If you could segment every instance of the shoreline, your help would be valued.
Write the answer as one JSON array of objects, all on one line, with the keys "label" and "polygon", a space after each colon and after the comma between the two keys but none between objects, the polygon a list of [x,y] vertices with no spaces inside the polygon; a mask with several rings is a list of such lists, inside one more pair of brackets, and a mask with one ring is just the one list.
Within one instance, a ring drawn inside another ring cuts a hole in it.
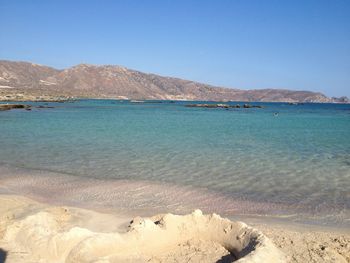
[{"label": "shoreline", "polygon": [[101,178],[86,176],[82,176],[46,170],[16,167],[8,164],[0,164],[0,194],[22,195],[33,200],[55,206],[65,205],[88,209],[103,213],[116,213],[131,216],[150,216],[154,214],[171,212],[182,215],[189,213],[196,209],[200,209],[206,213],[217,213],[232,220],[238,220],[254,224],[264,223],[299,228],[309,228],[316,230],[334,232],[346,232],[350,235],[349,220],[349,211],[342,211],[342,214],[328,214],[332,211],[324,211],[318,214],[309,213],[303,208],[296,209],[293,205],[289,204],[257,201],[238,198],[205,188],[188,185],[175,184],[170,182],[158,182],[146,180],[132,180],[113,178]]},{"label": "shoreline", "polygon": [[[28,263],[36,262],[38,258],[27,260],[30,253],[26,249],[27,243],[12,248],[9,243],[16,243],[20,235],[15,238],[11,236],[7,241],[3,239],[10,225],[15,226],[23,223],[25,219],[31,216],[35,216],[35,222],[44,223],[51,221],[64,223],[60,229],[52,228],[46,225],[45,231],[53,231],[57,233],[68,233],[69,229],[82,228],[89,231],[113,235],[117,233],[126,233],[131,220],[135,218],[152,218],[163,211],[173,214],[182,214],[181,218],[190,216],[196,208],[195,203],[203,210],[202,204],[210,205],[204,211],[209,214],[216,212],[234,222],[240,221],[245,223],[257,230],[262,232],[286,258],[286,262],[309,262],[313,260],[317,262],[350,262],[350,229],[335,226],[308,224],[295,222],[281,218],[261,215],[244,214],[244,207],[252,203],[245,203],[235,202],[231,204],[236,209],[228,217],[218,205],[225,201],[215,196],[206,196],[197,189],[188,191],[178,187],[168,188],[161,184],[149,184],[145,182],[115,181],[107,181],[90,178],[82,178],[45,171],[30,170],[3,165],[0,168],[1,177],[0,184],[0,248],[6,251],[7,262],[17,262]],[[206,251],[214,245],[202,244],[197,240],[188,247],[179,242],[181,248],[172,259],[181,262],[187,262],[189,258],[182,258],[181,254],[199,256],[202,262],[215,262],[221,257],[228,255],[227,249],[223,250],[221,246],[216,244],[214,250],[209,253],[196,253],[200,251]],[[148,254],[164,260],[159,262],[172,262],[164,249],[157,248]],[[171,202],[177,204],[167,206],[167,199],[163,199],[162,194],[157,196],[158,203],[154,203],[154,191],[158,193],[161,189],[170,195]],[[178,205],[172,196],[172,192],[183,197]],[[38,231],[31,225],[26,225],[26,231]],[[193,198],[206,199],[204,203],[193,202]],[[42,213],[50,211],[49,217],[39,217]],[[212,198],[218,198],[213,204],[207,203]],[[162,205],[163,208],[151,208],[153,205]],[[46,255],[41,248],[34,248]],[[53,262],[51,257],[50,259],[42,262]],[[142,197],[138,200],[140,192]],[[171,242],[178,239],[174,237]],[[114,204],[108,208],[108,204]],[[179,204],[182,208],[178,209]]]},{"label": "shoreline", "polygon": [[[53,255],[62,256],[57,250],[54,254],[49,251],[37,251],[32,255],[31,249],[37,241],[32,240],[33,244],[27,244],[31,241],[23,241],[20,236],[36,231],[33,227],[48,225],[49,228],[54,228],[57,224],[61,225],[58,230],[51,230],[55,233],[71,233],[72,229],[79,229],[81,235],[87,231],[91,231],[108,235],[114,235],[111,233],[117,233],[119,241],[121,235],[128,233],[128,226],[131,220],[143,220],[139,217],[129,216],[125,214],[121,215],[116,212],[103,213],[92,210],[69,206],[56,206],[45,203],[38,202],[23,196],[0,194],[0,248],[6,251],[7,262],[32,262],[41,257],[49,260],[42,262],[49,262]],[[350,262],[350,233],[339,233],[329,229],[317,230],[290,224],[283,225],[264,221],[248,220],[244,222],[262,232],[284,256],[287,262],[309,262],[313,260],[320,262]],[[203,256],[200,251],[205,245],[205,262],[213,262],[214,257],[229,255],[218,246],[213,250],[209,250],[208,244],[192,242],[190,247],[195,251],[185,250],[193,256]],[[145,254],[164,260],[159,262],[166,262],[175,259],[184,262],[187,257],[181,258],[184,252],[184,246],[171,257],[158,243]],[[22,225],[31,218],[35,218],[35,225]],[[180,242],[176,234],[172,233],[172,241]],[[153,235],[147,242],[153,242],[158,237]],[[63,251],[62,244],[58,244],[59,237],[55,237],[58,246]],[[25,232],[10,232],[15,228]],[[127,252],[118,255],[122,257],[127,256]],[[191,215],[179,216],[179,219],[187,217]],[[52,221],[50,216],[52,216],[54,224],[48,223]],[[129,250],[136,244],[130,244]],[[285,262],[276,260],[267,262]],[[190,229],[194,229],[195,225],[191,225]],[[159,215],[152,218],[163,217]],[[75,234],[68,237],[76,237]]]},{"label": "shoreline", "polygon": [[134,99],[123,96],[115,97],[91,97],[59,96],[43,95],[44,96],[29,95],[19,96],[15,95],[13,96],[7,95],[11,97],[4,96],[0,96],[0,102],[53,102],[51,103],[57,102],[61,103],[78,101],[81,100],[108,100],[136,102],[141,104],[144,103],[148,103],[154,101],[192,102],[202,102],[225,103],[285,103],[294,106],[306,104],[342,104],[346,105],[350,104],[350,102],[340,102],[334,101],[330,102],[314,101],[316,102],[293,101],[261,101],[239,100],[204,100],[182,99],[175,98],[173,99],[162,99],[160,98],[156,99],[138,98]]}]

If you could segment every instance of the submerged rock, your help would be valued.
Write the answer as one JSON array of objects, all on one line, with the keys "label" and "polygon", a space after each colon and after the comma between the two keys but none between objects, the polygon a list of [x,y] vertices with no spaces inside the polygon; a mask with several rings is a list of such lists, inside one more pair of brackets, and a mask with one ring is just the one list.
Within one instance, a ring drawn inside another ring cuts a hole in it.
[{"label": "submerged rock", "polygon": [[52,106],[46,106],[41,105],[37,106],[37,108],[55,108]]}]

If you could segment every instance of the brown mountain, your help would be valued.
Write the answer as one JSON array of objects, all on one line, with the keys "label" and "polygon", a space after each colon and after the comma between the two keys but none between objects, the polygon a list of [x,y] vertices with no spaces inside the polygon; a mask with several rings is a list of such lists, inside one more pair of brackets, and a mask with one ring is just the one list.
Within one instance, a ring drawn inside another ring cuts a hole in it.
[{"label": "brown mountain", "polygon": [[148,74],[118,66],[107,65],[101,66],[82,64],[64,70],[60,70],[49,67],[26,62],[0,61],[0,99],[5,100],[12,100],[29,99],[36,100],[51,97],[73,97],[96,98],[113,98],[146,99],[192,100],[239,101],[310,102],[332,102],[333,100],[320,93],[305,91],[295,91],[278,89],[244,90],[217,87],[209,85],[177,78],[159,76],[154,74]]}]

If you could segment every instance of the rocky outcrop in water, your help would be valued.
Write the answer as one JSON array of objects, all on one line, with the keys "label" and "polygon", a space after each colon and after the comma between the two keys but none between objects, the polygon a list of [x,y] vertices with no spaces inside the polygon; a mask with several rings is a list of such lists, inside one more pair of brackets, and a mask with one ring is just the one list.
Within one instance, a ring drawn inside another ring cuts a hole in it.
[{"label": "rocky outcrop in water", "polygon": [[4,111],[14,109],[30,109],[30,106],[29,105],[17,104],[0,104],[0,111]]},{"label": "rocky outcrop in water", "polygon": [[33,109],[31,108],[43,109],[50,108],[54,108],[53,106],[49,106],[45,105],[34,106],[23,104],[0,104],[0,111],[5,111],[15,109],[24,109],[29,111]]}]

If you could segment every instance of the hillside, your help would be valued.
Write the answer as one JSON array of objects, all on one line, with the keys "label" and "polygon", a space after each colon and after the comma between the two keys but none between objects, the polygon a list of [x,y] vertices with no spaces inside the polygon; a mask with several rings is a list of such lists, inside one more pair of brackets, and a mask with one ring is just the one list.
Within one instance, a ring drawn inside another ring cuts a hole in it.
[{"label": "hillside", "polygon": [[66,69],[60,70],[49,67],[26,62],[20,62],[6,61],[2,60],[0,63],[0,100],[21,100],[26,99],[35,100],[52,97],[114,98],[126,99],[153,99],[186,100],[247,101],[296,102],[332,102],[335,100],[325,96],[321,93],[306,91],[296,91],[277,89],[245,90],[223,88],[177,78],[165,77],[153,74],[148,74],[118,66],[107,65],[101,66],[82,64]]}]

